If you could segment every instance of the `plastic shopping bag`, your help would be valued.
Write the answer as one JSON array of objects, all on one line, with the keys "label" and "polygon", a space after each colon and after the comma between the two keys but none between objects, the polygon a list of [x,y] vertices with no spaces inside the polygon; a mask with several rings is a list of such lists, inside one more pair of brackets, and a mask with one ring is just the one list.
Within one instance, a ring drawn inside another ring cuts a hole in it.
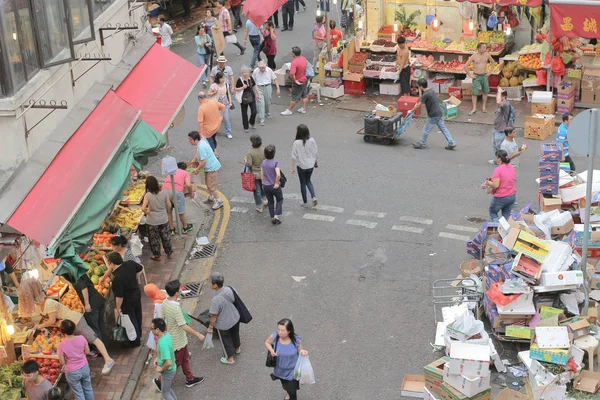
[{"label": "plastic shopping bag", "polygon": [[299,380],[300,384],[315,384],[315,380],[314,373],[311,363],[308,357],[303,356],[299,356],[305,360],[302,362],[301,371],[301,376]]},{"label": "plastic shopping bag", "polygon": [[152,350],[156,350],[157,346],[157,342],[153,333],[151,332],[150,332],[146,343],[146,347],[150,348]]},{"label": "plastic shopping bag", "polygon": [[299,381],[301,377],[302,371],[302,365],[304,362],[305,357],[301,356],[299,356],[296,363],[293,375],[293,379]]},{"label": "plastic shopping bag", "polygon": [[212,339],[213,338],[213,334],[211,333],[207,333],[205,336],[205,338],[202,349],[212,349],[214,346]]},{"label": "plastic shopping bag", "polygon": [[137,334],[134,326],[128,314],[122,314],[121,319],[121,325],[124,329],[125,327],[127,337],[129,341],[135,341],[137,338]]}]

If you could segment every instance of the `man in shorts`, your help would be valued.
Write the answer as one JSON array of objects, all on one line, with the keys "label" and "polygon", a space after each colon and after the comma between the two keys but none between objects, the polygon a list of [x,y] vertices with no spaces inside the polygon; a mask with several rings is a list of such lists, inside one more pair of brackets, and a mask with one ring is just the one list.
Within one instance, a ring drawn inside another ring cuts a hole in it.
[{"label": "man in shorts", "polygon": [[[492,71],[496,63],[487,51],[485,43],[479,43],[477,47],[477,52],[470,57],[467,61],[464,68],[467,75],[472,78],[472,109],[469,113],[469,115],[473,115],[476,111],[477,99],[479,95],[482,95],[482,110],[485,114],[487,111],[487,95],[489,92],[489,85],[488,78],[490,74],[487,69],[488,60],[491,64],[490,71]],[[469,71],[470,65],[473,65],[473,72]]]},{"label": "man in shorts", "polygon": [[292,81],[292,98],[289,107],[280,114],[284,116],[291,115],[297,103],[301,100],[302,102],[302,107],[297,111],[300,113],[305,114],[308,100],[309,90],[310,92],[308,80],[306,75],[307,61],[305,57],[301,55],[301,49],[295,45],[292,50],[293,59],[291,63],[290,73]]},{"label": "man in shorts", "polygon": [[188,138],[190,145],[198,147],[194,157],[193,162],[197,161],[200,163],[193,174],[198,174],[199,169],[204,168],[205,174],[205,184],[209,193],[209,197],[203,202],[206,204],[213,204],[212,209],[217,210],[223,206],[223,200],[219,198],[217,193],[218,177],[218,172],[221,167],[219,160],[215,157],[214,153],[207,139],[203,136],[201,137],[198,131],[193,131],[188,134]]}]

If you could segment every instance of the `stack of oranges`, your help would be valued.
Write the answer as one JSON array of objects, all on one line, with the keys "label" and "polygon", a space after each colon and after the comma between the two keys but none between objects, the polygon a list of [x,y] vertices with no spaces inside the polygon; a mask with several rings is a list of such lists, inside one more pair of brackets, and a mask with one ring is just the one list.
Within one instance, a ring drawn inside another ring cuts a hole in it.
[{"label": "stack of oranges", "polygon": [[52,334],[48,337],[40,333],[36,338],[34,342],[30,348],[31,352],[35,354],[40,352],[46,355],[50,355],[56,352],[59,344],[62,340],[62,334]]},{"label": "stack of oranges", "polygon": [[70,287],[66,294],[60,299],[60,303],[72,310],[82,313],[84,312],[84,307],[79,298],[74,288]]},{"label": "stack of oranges", "polygon": [[111,284],[110,278],[108,277],[102,282],[104,283],[98,283],[98,284],[94,286],[98,292],[99,293],[103,296],[106,297],[110,288]]},{"label": "stack of oranges", "polygon": [[519,64],[524,68],[532,70],[536,70],[541,68],[542,64],[540,56],[541,56],[540,53],[533,53],[529,54],[523,54],[519,56]]}]

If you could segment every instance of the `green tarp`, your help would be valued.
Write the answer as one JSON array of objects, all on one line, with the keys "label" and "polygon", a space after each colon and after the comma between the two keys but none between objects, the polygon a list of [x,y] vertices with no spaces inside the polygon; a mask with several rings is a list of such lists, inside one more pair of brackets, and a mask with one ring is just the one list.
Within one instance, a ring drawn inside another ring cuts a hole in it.
[{"label": "green tarp", "polygon": [[93,235],[99,228],[122,195],[122,191],[128,186],[130,175],[130,168],[132,164],[139,170],[148,163],[149,157],[156,154],[157,150],[166,145],[165,137],[145,122],[140,120],[128,134],[125,140],[82,205],[68,225],[49,250],[54,257],[62,259],[57,275],[62,275],[70,273],[77,279],[88,271],[78,254],[85,253]]}]

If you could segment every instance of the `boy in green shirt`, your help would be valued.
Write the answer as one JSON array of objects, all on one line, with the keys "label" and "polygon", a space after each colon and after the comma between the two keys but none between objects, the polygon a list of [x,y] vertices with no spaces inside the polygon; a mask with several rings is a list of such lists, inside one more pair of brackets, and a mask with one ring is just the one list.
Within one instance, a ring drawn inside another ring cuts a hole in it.
[{"label": "boy in green shirt", "polygon": [[161,318],[156,318],[152,320],[152,333],[158,338],[157,351],[157,356],[154,363],[157,372],[161,373],[161,391],[162,395],[165,400],[177,400],[177,397],[171,387],[176,373],[176,368],[173,342],[170,334],[166,332],[166,322]]}]

